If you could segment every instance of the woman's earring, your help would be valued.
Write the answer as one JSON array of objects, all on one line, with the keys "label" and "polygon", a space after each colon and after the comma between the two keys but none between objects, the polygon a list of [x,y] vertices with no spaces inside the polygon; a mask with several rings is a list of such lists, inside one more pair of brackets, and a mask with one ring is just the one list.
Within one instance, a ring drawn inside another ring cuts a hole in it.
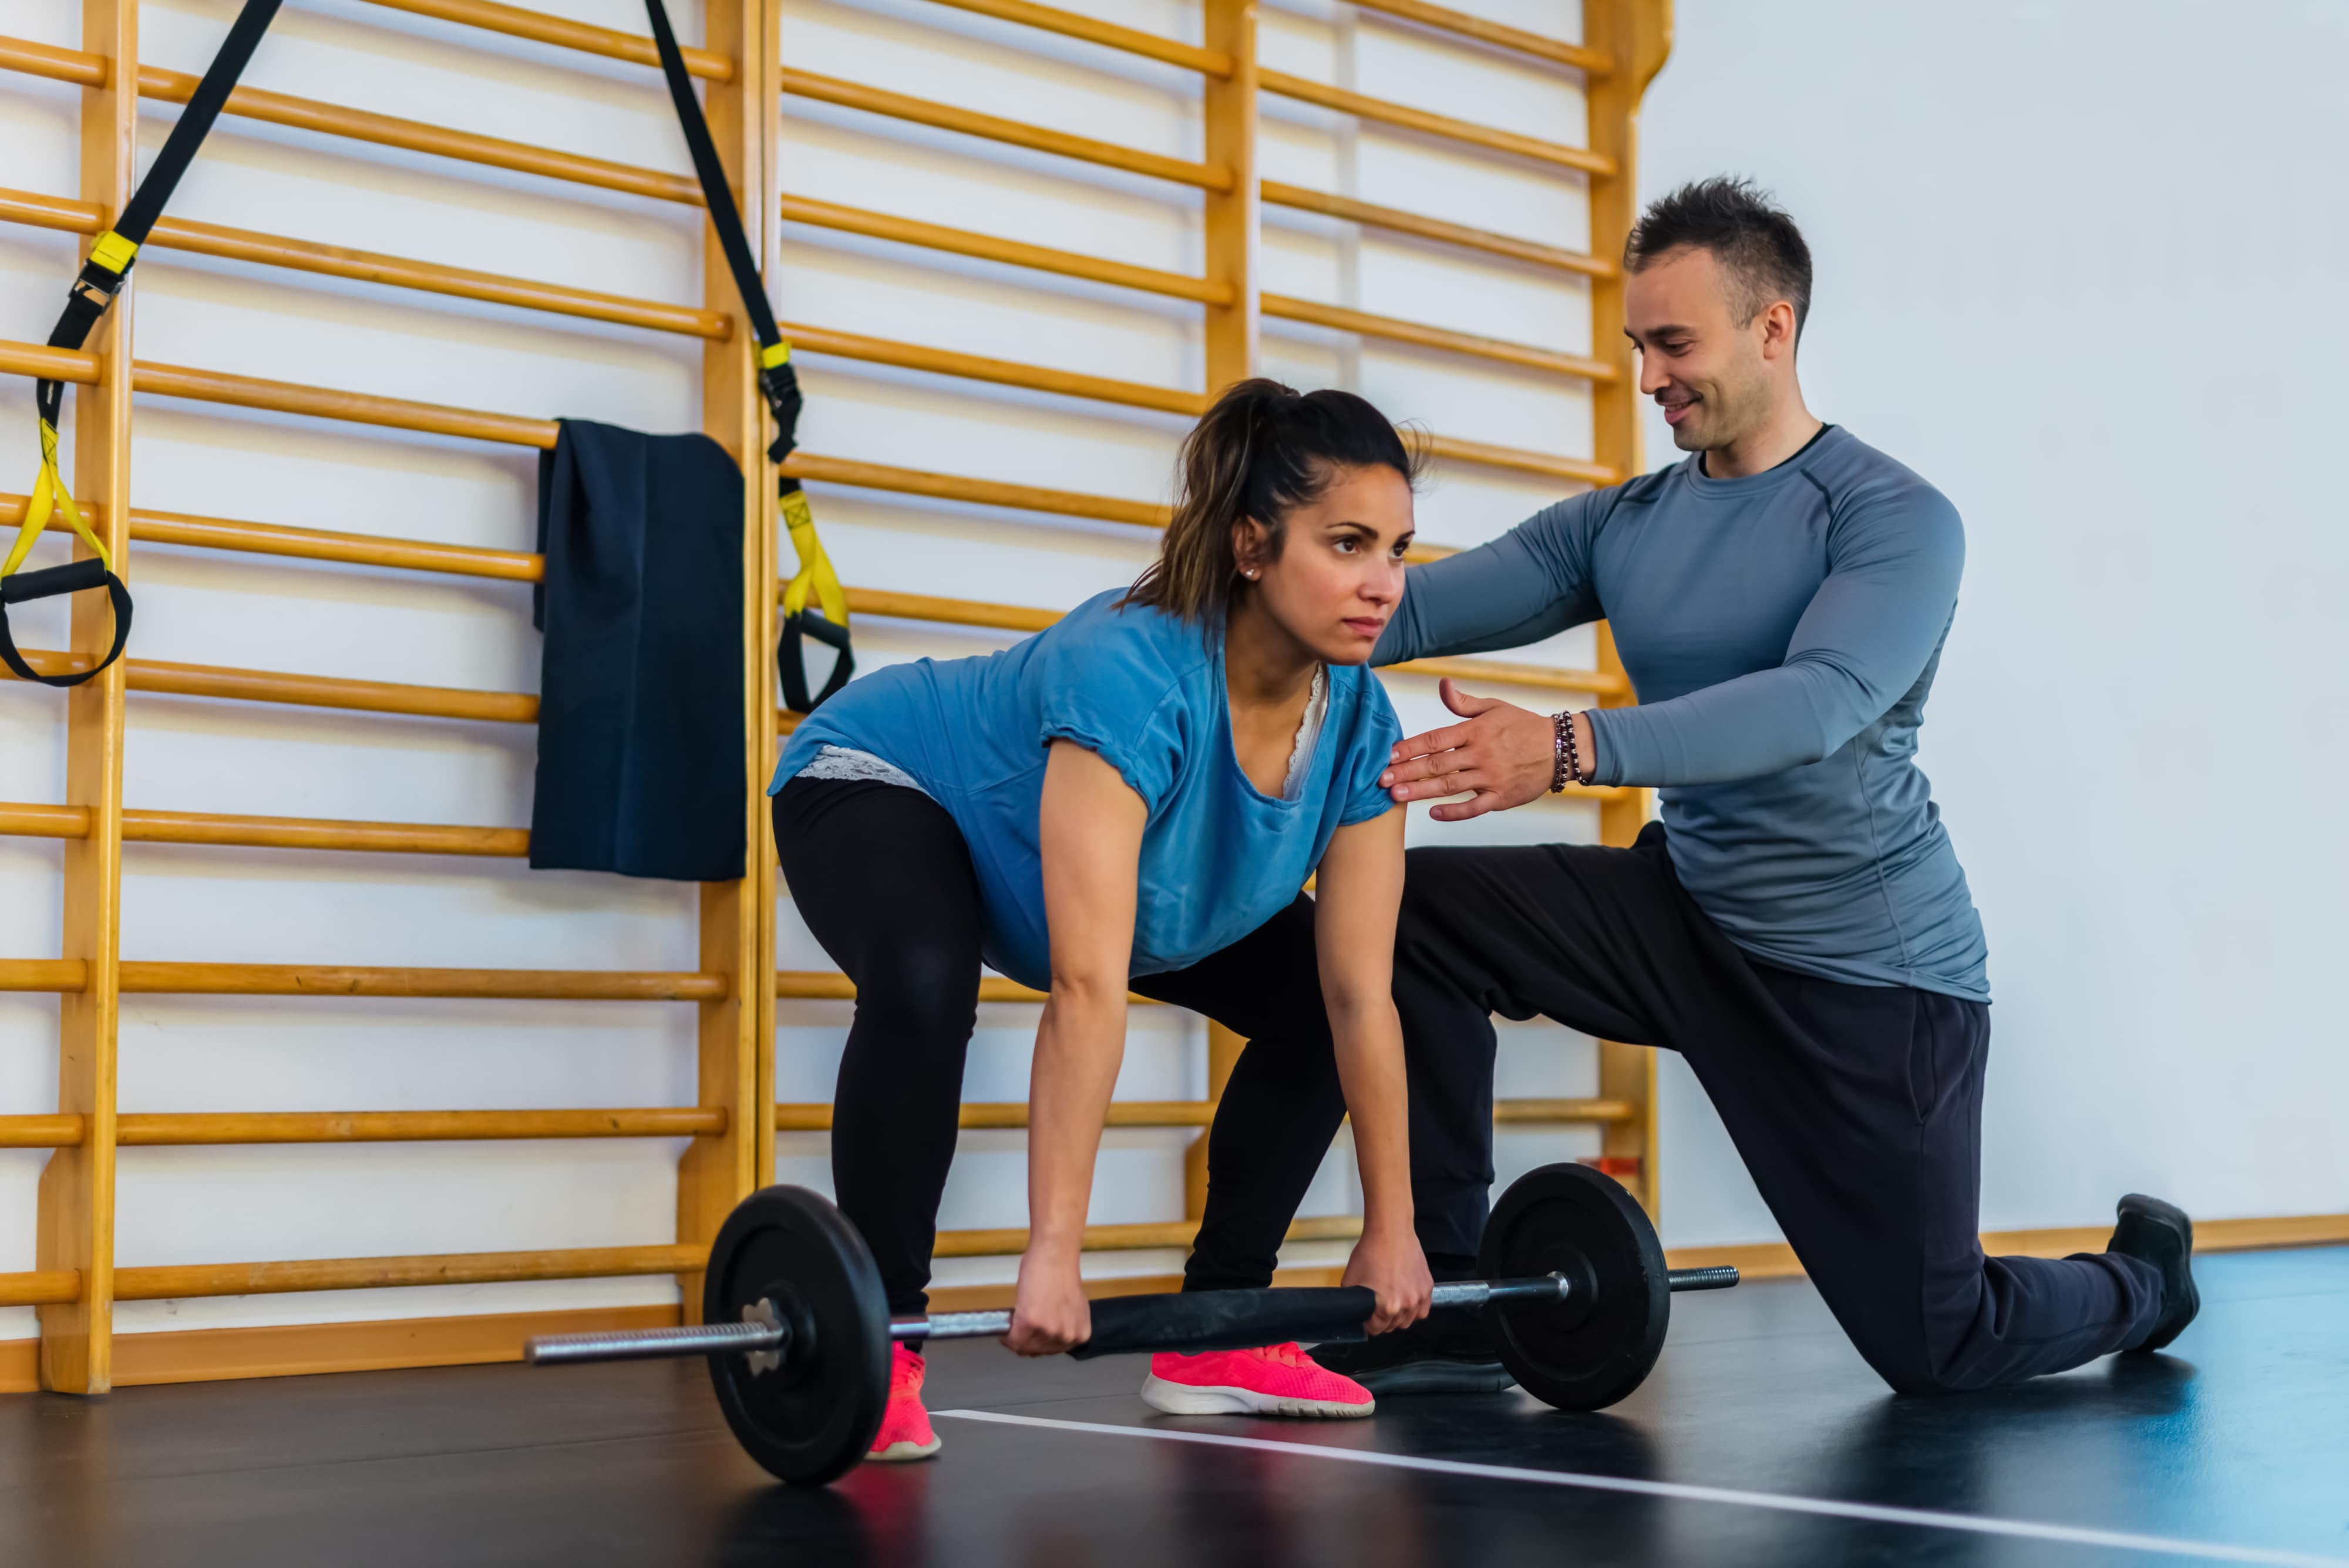
[{"label": "woman's earring", "polygon": [[1244,576],[1250,580],[1255,580],[1258,575],[1258,569],[1251,567],[1245,569]]}]

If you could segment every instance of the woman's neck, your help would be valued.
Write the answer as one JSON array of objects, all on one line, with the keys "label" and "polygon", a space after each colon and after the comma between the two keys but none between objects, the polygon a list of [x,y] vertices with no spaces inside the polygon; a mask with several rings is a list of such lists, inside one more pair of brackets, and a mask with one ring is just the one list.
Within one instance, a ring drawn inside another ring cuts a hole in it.
[{"label": "woman's neck", "polygon": [[1227,696],[1235,710],[1286,710],[1304,702],[1320,661],[1318,656],[1265,613],[1253,592],[1235,595],[1226,618],[1226,664]]}]

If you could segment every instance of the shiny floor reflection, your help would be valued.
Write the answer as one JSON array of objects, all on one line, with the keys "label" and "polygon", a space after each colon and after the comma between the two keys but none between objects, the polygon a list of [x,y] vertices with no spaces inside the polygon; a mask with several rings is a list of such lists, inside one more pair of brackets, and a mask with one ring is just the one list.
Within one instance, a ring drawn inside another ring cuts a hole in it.
[{"label": "shiny floor reflection", "polygon": [[1456,1563],[2084,1563],[2169,1560],[2109,1546],[1800,1514],[1682,1497],[1632,1496],[1363,1465],[1316,1456],[1317,1447],[1957,1513],[2349,1562],[2349,1248],[2211,1258],[2203,1265],[2204,1316],[2168,1357],[2113,1360],[2002,1392],[1934,1400],[1892,1398],[1857,1359],[1807,1285],[1767,1283],[1681,1300],[1662,1366],[1637,1397],[1604,1415],[1564,1416],[1522,1397],[1393,1401],[1371,1422],[1329,1424],[1153,1417],[1133,1397],[1138,1362],[1021,1364],[988,1344],[940,1346],[930,1382],[934,1403],[1071,1422],[1268,1438],[1308,1450],[1278,1453],[941,1419],[947,1451],[933,1464],[862,1469],[826,1492],[768,1487],[722,1429],[698,1366],[651,1364],[551,1371],[486,1367],[134,1389],[90,1405],[29,1396],[0,1398],[0,1562],[37,1563],[584,1563],[869,1564],[875,1568],[1033,1564],[1125,1568]]}]

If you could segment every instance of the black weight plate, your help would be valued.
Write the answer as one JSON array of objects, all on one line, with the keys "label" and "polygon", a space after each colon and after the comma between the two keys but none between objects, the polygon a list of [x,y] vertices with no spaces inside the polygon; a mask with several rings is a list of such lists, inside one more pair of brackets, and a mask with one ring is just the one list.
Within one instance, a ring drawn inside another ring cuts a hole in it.
[{"label": "black weight plate", "polygon": [[1495,1281],[1564,1272],[1577,1286],[1574,1295],[1556,1303],[1516,1301],[1493,1303],[1485,1310],[1506,1367],[1524,1388],[1555,1407],[1579,1410],[1601,1409],[1629,1396],[1649,1374],[1660,1355],[1669,1318],[1670,1294],[1666,1262],[1652,1226],[1631,1195],[1612,1179],[1581,1165],[1562,1162],[1533,1169],[1510,1186],[1492,1210],[1479,1254],[1479,1274]]},{"label": "black weight plate", "polygon": [[827,1199],[806,1189],[776,1185],[753,1193],[732,1211],[716,1238],[705,1278],[704,1321],[742,1322],[744,1308],[771,1299],[792,1333],[780,1368],[754,1373],[751,1357],[737,1354],[709,1357],[716,1396],[732,1431],[752,1458],[783,1481],[817,1486],[839,1477],[864,1457],[884,1417],[890,1376],[889,1318],[884,1290],[869,1251],[853,1226]]}]

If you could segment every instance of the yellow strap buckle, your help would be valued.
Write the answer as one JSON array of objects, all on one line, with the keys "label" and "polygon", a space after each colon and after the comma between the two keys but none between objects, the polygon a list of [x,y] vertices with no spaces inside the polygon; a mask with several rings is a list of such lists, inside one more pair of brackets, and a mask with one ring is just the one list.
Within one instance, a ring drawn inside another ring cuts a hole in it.
[{"label": "yellow strap buckle", "polygon": [[110,229],[98,236],[88,257],[92,262],[119,275],[128,269],[140,246]]},{"label": "yellow strap buckle", "polygon": [[58,434],[55,427],[44,420],[38,428],[43,462],[15,543],[0,570],[0,578],[15,574],[55,514],[61,511],[73,530],[109,571],[113,570],[109,551],[88,525],[73,499],[59,470],[57,455]]},{"label": "yellow strap buckle", "polygon": [[825,618],[839,627],[847,627],[849,616],[844,591],[817,534],[812,515],[803,492],[794,491],[781,498],[781,511],[800,567],[785,588],[781,607],[786,617],[802,613],[812,595]]},{"label": "yellow strap buckle", "polygon": [[759,358],[760,369],[770,369],[789,362],[792,349],[787,340],[761,349]]}]

